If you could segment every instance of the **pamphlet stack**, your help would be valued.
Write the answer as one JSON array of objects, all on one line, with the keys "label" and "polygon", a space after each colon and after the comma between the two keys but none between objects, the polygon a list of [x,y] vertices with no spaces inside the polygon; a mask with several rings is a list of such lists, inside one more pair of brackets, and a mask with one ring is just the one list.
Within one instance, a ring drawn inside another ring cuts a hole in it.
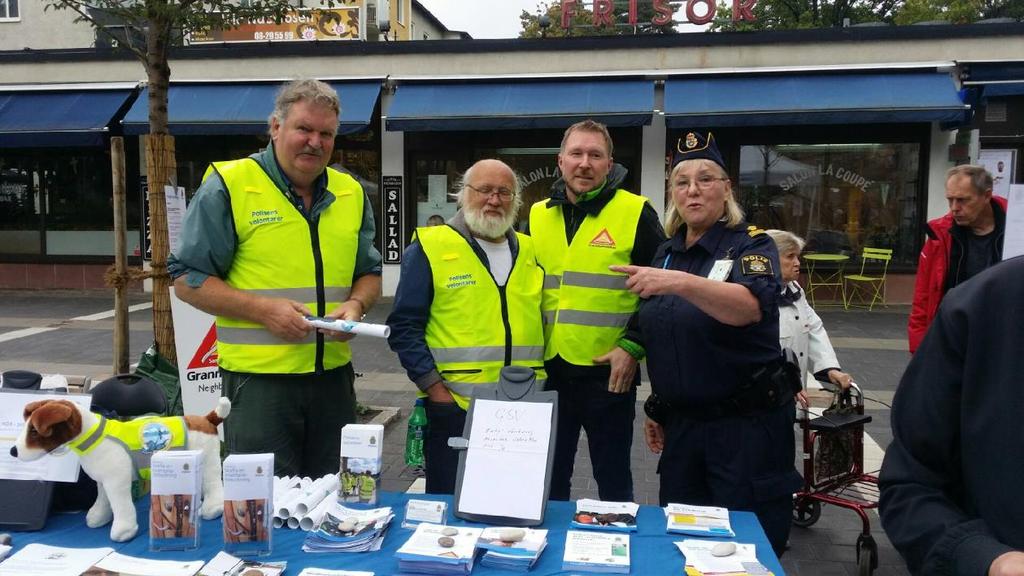
[{"label": "pamphlet stack", "polygon": [[[529,571],[539,558],[547,544],[547,530],[491,527],[484,529],[477,543],[477,548],[482,548],[486,551],[481,560],[481,565],[494,568],[519,571]],[[521,535],[521,539],[515,541],[507,535],[511,533],[517,536]]]},{"label": "pamphlet stack", "polygon": [[435,524],[423,523],[418,526],[413,534],[406,543],[402,545],[396,553],[401,573],[444,575],[466,575],[472,571],[477,542],[484,529],[478,528],[445,526]]},{"label": "pamphlet stack", "polygon": [[592,531],[568,530],[566,536],[565,548],[562,568],[566,571],[578,571],[628,574],[630,570],[630,538],[628,534],[605,533]]},{"label": "pamphlet stack", "polygon": [[391,520],[395,518],[390,507],[370,509],[351,509],[334,502],[333,507],[327,512],[315,530],[310,532],[302,546],[303,551],[316,553],[329,552],[353,552],[376,551],[380,549]]}]

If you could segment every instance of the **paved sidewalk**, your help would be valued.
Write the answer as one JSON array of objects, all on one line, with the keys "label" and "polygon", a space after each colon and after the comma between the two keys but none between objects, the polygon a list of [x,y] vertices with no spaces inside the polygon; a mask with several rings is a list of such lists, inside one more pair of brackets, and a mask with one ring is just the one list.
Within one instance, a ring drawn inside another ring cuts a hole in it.
[{"label": "paved sidewalk", "polygon": [[[113,318],[102,313],[112,308],[113,296],[105,292],[40,292],[0,291],[0,370],[21,369],[103,378],[111,373]],[[883,451],[890,441],[888,405],[908,360],[905,331],[907,307],[893,307],[872,311],[846,311],[841,308],[823,307],[819,309],[844,368],[853,375],[871,400],[866,410],[874,419],[865,430],[877,447],[865,460],[877,468]],[[404,463],[404,446],[408,413],[415,398],[415,388],[406,378],[397,360],[382,339],[358,338],[353,343],[356,371],[362,375],[356,381],[357,395],[362,404],[399,407],[401,415],[387,427],[385,435],[383,485],[386,490],[405,491],[418,477]],[[793,528],[789,550],[781,561],[789,576],[857,575],[855,543],[860,530],[859,520],[853,512],[826,506],[818,523],[809,529]],[[632,455],[636,502],[644,504],[658,504],[657,458],[643,445],[641,404],[650,390],[646,381],[639,392]],[[134,311],[130,316],[130,358],[137,359],[152,341],[151,315],[146,294],[133,294],[131,299]],[[880,566],[875,573],[881,576],[909,574],[881,530],[877,515],[871,512],[872,534],[880,545]],[[584,436],[580,444],[573,481],[572,498],[597,497]],[[383,322],[391,306],[383,302],[370,313],[368,321]],[[801,436],[797,435],[798,465],[802,471],[799,452]]]}]

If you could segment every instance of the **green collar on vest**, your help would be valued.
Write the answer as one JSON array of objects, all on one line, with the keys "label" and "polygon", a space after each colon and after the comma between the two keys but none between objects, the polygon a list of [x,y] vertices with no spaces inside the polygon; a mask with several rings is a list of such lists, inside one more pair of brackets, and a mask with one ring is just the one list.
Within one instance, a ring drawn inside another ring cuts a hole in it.
[{"label": "green collar on vest", "polygon": [[[274,151],[273,141],[265,148],[249,156],[257,162],[282,193],[289,199],[290,203],[295,204],[298,198],[291,190],[291,184],[281,168]],[[336,197],[332,194],[325,193],[327,185],[327,174],[326,169],[316,180],[314,191],[314,200],[308,217],[316,216],[321,213],[334,202]]]},{"label": "green collar on vest", "polygon": [[577,196],[577,202],[585,202],[591,200],[596,197],[602,192],[606,185],[608,181],[607,176],[599,185],[590,191],[583,194]]},{"label": "green collar on vest", "polygon": [[80,435],[80,439],[71,441],[67,445],[68,448],[78,454],[86,454],[96,447],[103,436],[107,421],[105,417],[97,415],[97,422],[82,434]]}]

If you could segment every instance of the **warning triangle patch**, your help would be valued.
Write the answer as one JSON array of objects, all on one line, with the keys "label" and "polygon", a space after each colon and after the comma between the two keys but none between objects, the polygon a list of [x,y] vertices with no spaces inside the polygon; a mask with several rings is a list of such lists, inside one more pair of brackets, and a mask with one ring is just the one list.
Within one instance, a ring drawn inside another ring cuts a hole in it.
[{"label": "warning triangle patch", "polygon": [[614,248],[616,245],[614,240],[606,228],[605,228],[592,239],[589,244],[589,246]]},{"label": "warning triangle patch", "polygon": [[187,369],[212,368],[216,368],[218,364],[216,324],[211,324],[209,331],[197,349],[195,354],[189,363]]}]

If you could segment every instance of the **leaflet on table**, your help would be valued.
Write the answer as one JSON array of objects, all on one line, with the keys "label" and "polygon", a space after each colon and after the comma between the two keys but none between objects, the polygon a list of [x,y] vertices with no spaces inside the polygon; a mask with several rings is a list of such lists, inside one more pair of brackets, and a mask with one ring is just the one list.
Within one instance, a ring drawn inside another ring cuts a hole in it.
[{"label": "leaflet on table", "polygon": [[530,529],[522,528],[524,535],[519,542],[506,542],[501,539],[501,532],[509,528],[497,527],[491,527],[483,530],[477,542],[477,547],[503,555],[522,556],[538,556],[547,543],[547,529]]},{"label": "leaflet on table", "polygon": [[262,576],[281,576],[286,571],[287,561],[273,562],[264,562],[244,560],[221,551],[200,570],[197,576],[238,576],[248,574],[250,570],[256,572]]},{"label": "leaflet on table", "polygon": [[374,572],[360,572],[353,570],[328,570],[325,568],[303,568],[301,573],[299,571],[299,576],[374,576]]},{"label": "leaflet on table", "polygon": [[629,573],[630,567],[630,536],[626,534],[612,534],[590,531],[569,530],[566,534],[566,540],[562,568],[567,571],[578,570],[594,572],[623,573]]},{"label": "leaflet on table", "polygon": [[701,536],[735,537],[729,518],[729,512],[726,508],[677,504],[670,504],[664,508],[667,519],[667,531],[671,533],[680,533]]},{"label": "leaflet on table", "polygon": [[193,576],[201,569],[204,563],[202,560],[192,561],[170,561],[154,560],[124,555],[116,552],[112,552],[83,573],[82,576],[105,576],[111,574],[116,574],[122,576]]},{"label": "leaflet on table", "polygon": [[639,505],[631,502],[613,502],[588,499],[581,499],[577,501],[576,512],[571,523],[574,528],[622,531],[637,531],[637,516]]},{"label": "leaflet on table", "polygon": [[51,576],[63,574],[82,574],[103,558],[113,552],[112,548],[107,547],[99,548],[71,548],[32,543],[26,546],[0,564],[0,576]]},{"label": "leaflet on table", "polygon": [[747,572],[747,567],[750,563],[758,564],[755,544],[737,543],[735,552],[728,556],[722,557],[717,557],[712,554],[712,549],[722,541],[710,540],[687,539],[680,542],[674,542],[685,557],[686,567],[692,567],[701,574],[729,573],[743,574]]},{"label": "leaflet on table", "polygon": [[[449,564],[459,564],[473,558],[478,540],[484,529],[460,526],[456,528],[447,526],[425,523],[421,523],[410,538],[398,549],[395,556],[401,560],[427,560]],[[453,545],[447,547],[440,544],[442,537],[451,538]]]},{"label": "leaflet on table", "polygon": [[402,528],[413,528],[420,523],[446,524],[447,503],[442,501],[435,501],[411,499],[407,501],[405,517],[402,522]]}]

